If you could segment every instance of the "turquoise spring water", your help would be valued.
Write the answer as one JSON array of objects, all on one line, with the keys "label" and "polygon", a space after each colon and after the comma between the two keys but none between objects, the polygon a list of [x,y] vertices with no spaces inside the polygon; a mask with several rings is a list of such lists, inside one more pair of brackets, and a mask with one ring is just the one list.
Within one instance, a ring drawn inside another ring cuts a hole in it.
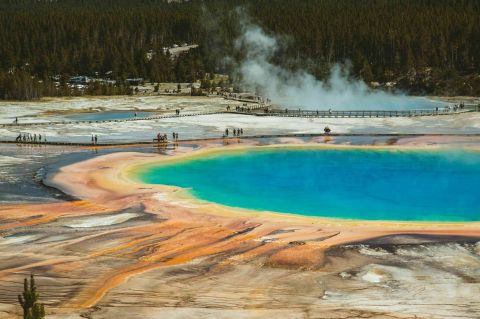
[{"label": "turquoise spring water", "polygon": [[335,218],[371,220],[438,221],[480,221],[480,153],[475,151],[453,150],[368,150],[350,149],[346,150],[330,149],[256,149],[246,152],[226,152],[189,160],[146,167],[139,172],[140,179],[146,183],[172,185],[190,189],[194,196],[209,201],[235,207]]},{"label": "turquoise spring water", "polygon": [[[109,111],[107,112],[98,112],[88,113],[74,114],[66,117],[67,119],[77,121],[95,121],[116,120],[120,120],[131,119],[135,118],[135,111]],[[148,112],[136,111],[137,117],[138,118],[148,117],[157,114],[153,112]]]}]

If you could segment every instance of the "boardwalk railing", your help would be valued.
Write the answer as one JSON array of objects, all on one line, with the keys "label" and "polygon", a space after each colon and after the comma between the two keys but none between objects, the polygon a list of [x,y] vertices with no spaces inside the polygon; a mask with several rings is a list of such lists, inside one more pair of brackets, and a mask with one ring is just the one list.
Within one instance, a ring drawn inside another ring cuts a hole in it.
[{"label": "boardwalk railing", "polygon": [[260,96],[253,95],[255,97],[253,98],[250,97],[251,95],[244,96],[236,94],[226,94],[221,96],[227,100],[249,103],[254,104],[248,106],[249,108],[254,109],[264,108],[265,106],[269,106],[269,104],[268,99],[266,99]]},{"label": "boardwalk railing", "polygon": [[432,109],[408,110],[361,110],[339,111],[333,111],[293,110],[274,110],[264,113],[257,113],[254,115],[263,116],[290,117],[308,117],[331,118],[376,118],[399,117],[433,116],[440,115],[448,115],[476,111],[473,109],[465,109],[459,109],[455,111],[438,110]]},{"label": "boardwalk railing", "polygon": [[292,133],[290,134],[273,134],[251,135],[236,137],[206,137],[185,139],[181,139],[176,141],[168,140],[159,142],[155,139],[152,141],[144,140],[123,142],[111,141],[95,144],[88,142],[51,141],[47,142],[18,141],[6,140],[0,140],[0,144],[10,144],[38,146],[45,146],[49,145],[54,146],[82,146],[97,147],[106,146],[110,147],[115,146],[158,145],[172,145],[182,143],[186,143],[204,141],[222,141],[270,138],[278,138],[297,137],[301,138],[318,137],[377,137],[394,138],[417,137],[429,136],[444,137],[454,136],[469,137],[480,137],[480,133],[468,133],[464,134],[452,133],[332,133],[327,135],[323,133]]},{"label": "boardwalk railing", "polygon": [[143,117],[134,117],[126,119],[95,120],[67,121],[55,121],[16,123],[8,123],[0,124],[0,127],[16,127],[39,126],[74,124],[101,123],[123,122],[149,120],[153,120],[169,118],[176,118],[194,116],[221,114],[236,114],[260,116],[291,117],[300,117],[335,118],[377,118],[400,117],[434,116],[439,115],[447,115],[458,114],[468,112],[476,112],[480,111],[480,107],[476,106],[462,108],[455,110],[440,110],[430,109],[408,110],[362,110],[340,111],[328,111],[324,110],[320,111],[308,110],[272,110],[268,112],[258,111],[254,111],[254,109],[248,109],[245,111],[242,107],[238,111],[234,109],[227,111],[212,111],[172,114],[167,114],[155,116]]},{"label": "boardwalk railing", "polygon": [[119,119],[97,120],[83,120],[77,121],[73,120],[69,121],[48,121],[42,122],[8,123],[0,124],[0,127],[11,127],[34,126],[56,125],[59,124],[80,124],[97,123],[126,122],[135,121],[150,120],[170,118],[177,118],[184,117],[205,115],[220,114],[225,113],[225,111],[208,111],[204,112],[182,113],[178,114],[168,114],[155,116],[143,117],[134,117],[126,119]]}]

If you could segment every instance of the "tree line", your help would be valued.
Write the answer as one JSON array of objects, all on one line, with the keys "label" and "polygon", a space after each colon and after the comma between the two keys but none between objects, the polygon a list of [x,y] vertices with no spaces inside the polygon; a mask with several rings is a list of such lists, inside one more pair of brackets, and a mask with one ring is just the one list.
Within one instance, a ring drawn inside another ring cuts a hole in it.
[{"label": "tree line", "polygon": [[[92,94],[131,94],[124,80],[129,77],[141,77],[153,82],[190,82],[205,79],[205,73],[219,73],[234,74],[236,63],[245,55],[234,47],[240,31],[241,17],[236,8],[243,8],[253,21],[269,32],[285,38],[287,44],[274,58],[275,62],[293,69],[302,68],[320,78],[325,77],[332,63],[351,61],[353,75],[368,81],[397,81],[408,89],[422,93],[433,93],[445,91],[452,93],[480,94],[480,81],[477,76],[480,70],[480,2],[476,0],[304,0],[300,1],[278,0],[199,0],[172,2],[161,0],[4,0],[0,4],[0,99],[27,99],[50,95],[76,95],[75,91],[65,84],[71,75],[108,76],[119,83],[111,87],[90,89]],[[182,43],[197,43],[200,47],[173,59],[165,48]]]}]

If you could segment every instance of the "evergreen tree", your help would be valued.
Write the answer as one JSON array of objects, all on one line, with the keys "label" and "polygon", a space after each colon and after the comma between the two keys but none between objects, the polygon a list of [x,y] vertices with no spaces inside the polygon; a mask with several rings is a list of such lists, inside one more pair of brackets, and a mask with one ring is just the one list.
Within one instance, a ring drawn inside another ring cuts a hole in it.
[{"label": "evergreen tree", "polygon": [[[71,95],[84,93],[62,83],[55,89],[50,78],[60,75],[68,81],[70,76],[103,74],[111,71],[110,78],[120,83],[129,77],[141,77],[152,82],[192,82],[204,79],[205,73],[221,73],[233,75],[237,64],[245,57],[245,53],[236,49],[235,43],[242,29],[241,17],[235,8],[242,7],[255,23],[271,33],[289,41],[271,60],[289,69],[303,69],[319,78],[326,77],[332,64],[351,60],[353,75],[367,80],[383,82],[401,77],[411,70],[420,71],[428,67],[442,80],[461,83],[461,77],[468,76],[474,94],[479,94],[475,80],[480,71],[480,0],[341,0],[232,0],[175,1],[155,0],[70,0],[54,1],[8,0],[0,3],[0,99],[31,99],[47,95]],[[199,47],[176,57],[163,50],[185,42],[199,44]],[[112,92],[109,88],[92,90],[100,94]],[[450,77],[452,70],[457,75]],[[146,58],[148,51],[152,58]]]},{"label": "evergreen tree", "polygon": [[18,300],[23,310],[23,319],[45,319],[45,313],[43,304],[39,302],[39,293],[37,292],[37,288],[35,284],[34,276],[32,274],[30,278],[30,284],[27,278],[24,279],[24,290],[22,294],[18,296]]}]

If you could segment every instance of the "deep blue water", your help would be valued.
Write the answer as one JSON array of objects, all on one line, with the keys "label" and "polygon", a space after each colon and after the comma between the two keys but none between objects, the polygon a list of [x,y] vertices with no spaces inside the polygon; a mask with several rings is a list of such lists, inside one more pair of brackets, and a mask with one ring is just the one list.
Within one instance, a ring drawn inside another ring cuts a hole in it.
[{"label": "deep blue water", "polygon": [[227,152],[191,160],[147,167],[139,172],[139,177],[146,183],[173,185],[191,189],[193,195],[206,200],[230,206],[325,217],[374,220],[437,221],[480,221],[480,152],[457,150],[424,150],[418,151],[392,150],[365,150],[351,149],[347,150],[281,149],[259,149],[246,152]]},{"label": "deep blue water", "polygon": [[[92,121],[115,120],[130,119],[134,118],[135,111],[110,111],[108,112],[102,112],[84,113],[67,116],[68,119],[78,121]],[[137,111],[137,118],[148,117],[156,114],[153,112],[143,112]]]}]

